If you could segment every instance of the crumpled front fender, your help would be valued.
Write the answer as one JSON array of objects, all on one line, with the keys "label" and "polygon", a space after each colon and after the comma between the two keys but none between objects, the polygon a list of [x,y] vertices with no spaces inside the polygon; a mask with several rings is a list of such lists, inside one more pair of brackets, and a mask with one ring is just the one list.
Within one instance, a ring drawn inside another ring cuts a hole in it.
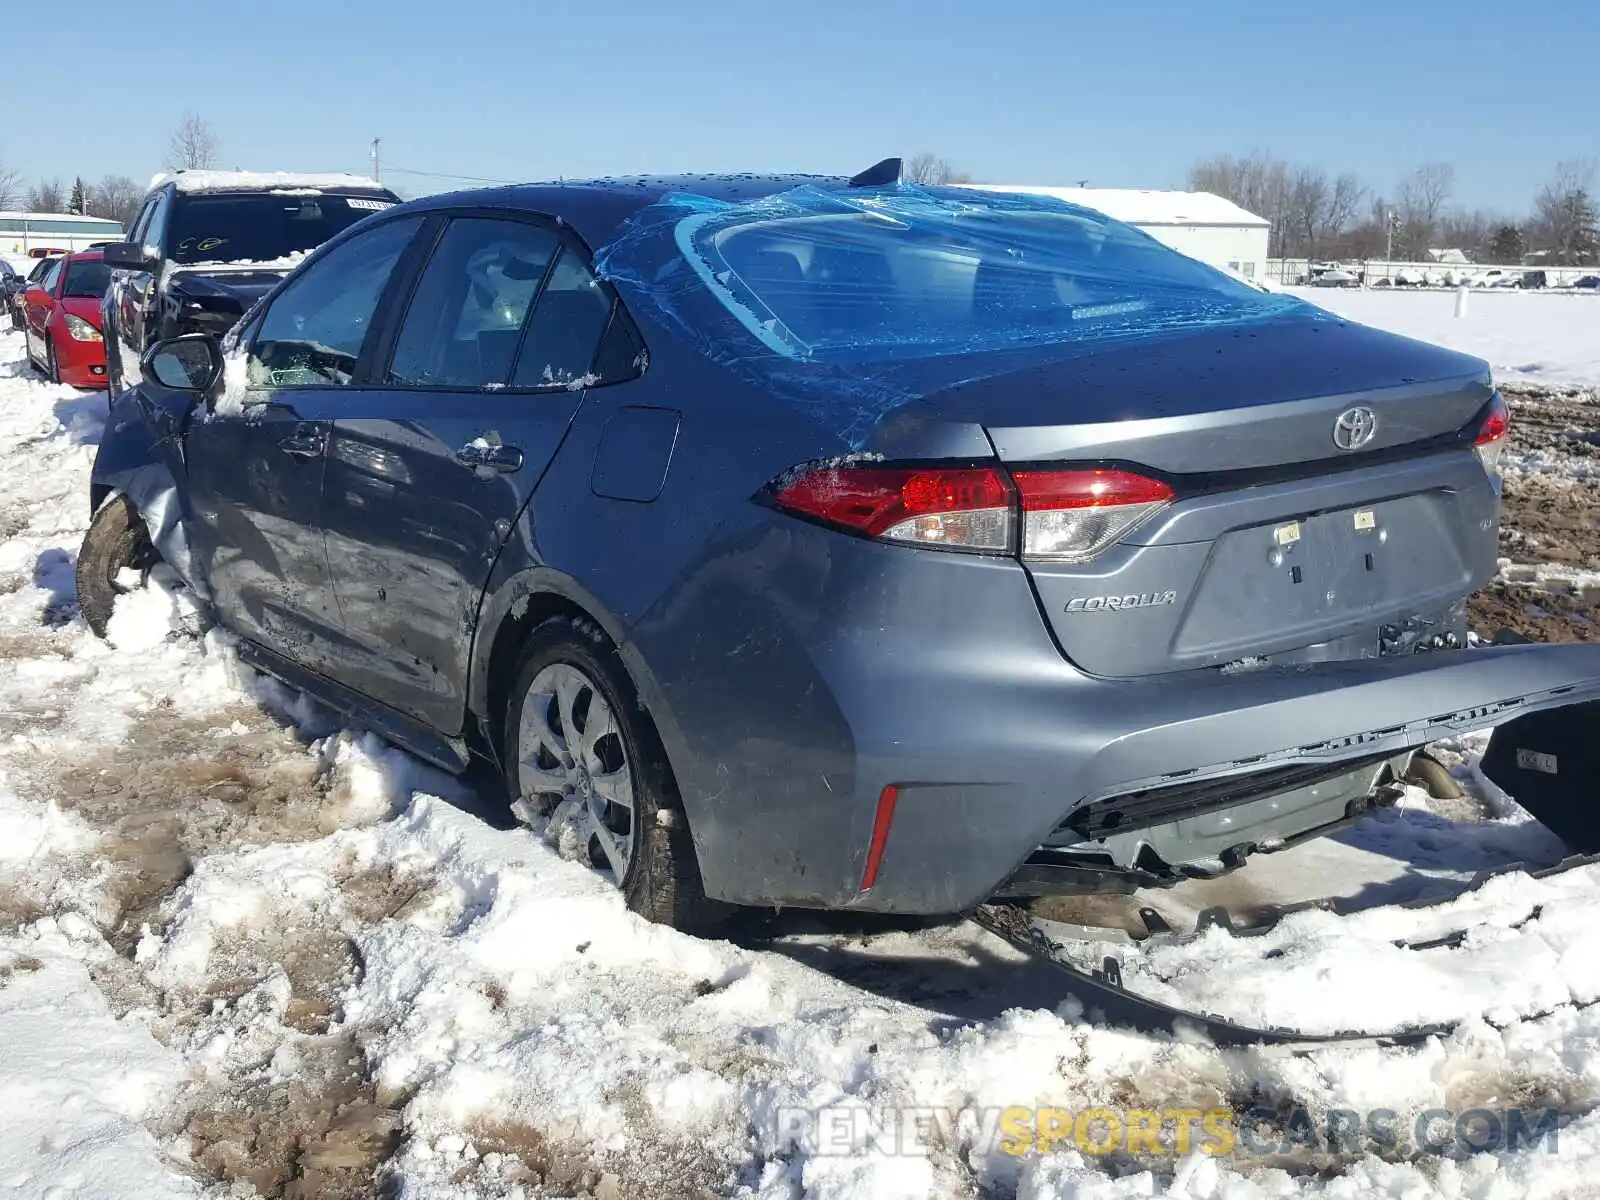
[{"label": "crumpled front fender", "polygon": [[159,433],[154,429],[136,391],[124,393],[114,404],[91,474],[95,511],[116,495],[126,495],[144,520],[153,544],[164,560],[198,596],[209,601],[210,592],[192,554],[187,525],[189,511],[181,444],[176,428]]}]

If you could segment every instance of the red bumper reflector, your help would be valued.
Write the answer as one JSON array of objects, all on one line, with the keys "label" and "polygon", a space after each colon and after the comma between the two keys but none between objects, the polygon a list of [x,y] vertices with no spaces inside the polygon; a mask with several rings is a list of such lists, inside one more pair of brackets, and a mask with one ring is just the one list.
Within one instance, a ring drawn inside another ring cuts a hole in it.
[{"label": "red bumper reflector", "polygon": [[874,886],[884,852],[898,797],[898,786],[889,784],[882,791],[878,800],[874,824],[866,863],[859,892],[865,893]]}]

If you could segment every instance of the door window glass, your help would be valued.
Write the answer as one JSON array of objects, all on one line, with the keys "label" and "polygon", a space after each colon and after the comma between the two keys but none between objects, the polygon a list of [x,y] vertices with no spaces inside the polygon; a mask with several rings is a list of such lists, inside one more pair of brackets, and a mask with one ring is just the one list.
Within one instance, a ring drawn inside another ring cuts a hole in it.
[{"label": "door window glass", "polygon": [[547,228],[522,222],[462,217],[452,221],[433,253],[409,306],[397,340],[387,381],[397,385],[478,389],[506,386],[529,308],[558,245],[556,235]]},{"label": "door window glass", "polygon": [[150,256],[158,256],[162,253],[166,227],[171,201],[169,192],[163,192],[155,201],[150,211],[141,241],[143,250]]},{"label": "door window glass", "polygon": [[392,221],[355,236],[310,265],[273,300],[260,325],[248,357],[248,381],[253,388],[340,386],[350,384],[380,301],[393,270],[422,223],[421,216]]},{"label": "door window glass", "polygon": [[601,339],[611,319],[612,299],[579,256],[564,248],[533,314],[516,369],[514,386],[521,388],[589,386],[599,381],[591,374]]}]

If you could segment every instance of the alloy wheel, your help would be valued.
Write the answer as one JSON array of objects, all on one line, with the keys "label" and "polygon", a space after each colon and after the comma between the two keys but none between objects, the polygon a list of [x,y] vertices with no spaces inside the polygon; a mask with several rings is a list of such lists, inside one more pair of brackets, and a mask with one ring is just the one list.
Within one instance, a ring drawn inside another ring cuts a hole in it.
[{"label": "alloy wheel", "polygon": [[602,691],[584,671],[568,663],[554,663],[537,672],[529,687],[522,706],[519,736],[518,784],[521,795],[543,809],[557,809],[566,804],[586,847],[591,865],[611,875],[620,888],[636,848],[635,795],[633,765],[613,709]]}]

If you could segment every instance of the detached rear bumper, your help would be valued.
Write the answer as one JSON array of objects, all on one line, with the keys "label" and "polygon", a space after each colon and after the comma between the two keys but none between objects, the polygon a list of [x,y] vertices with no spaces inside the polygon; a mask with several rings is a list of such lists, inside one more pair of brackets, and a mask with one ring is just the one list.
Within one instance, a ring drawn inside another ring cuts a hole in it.
[{"label": "detached rear bumper", "polygon": [[[708,894],[738,903],[940,914],[962,911],[994,894],[1075,813],[1110,797],[1240,777],[1240,802],[1252,799],[1252,775],[1310,765],[1351,769],[1314,772],[1313,782],[1345,797],[1365,787],[1354,773],[1453,733],[1495,725],[1519,715],[1600,698],[1600,644],[1487,648],[1275,667],[1229,674],[1207,668],[1131,681],[1089,677],[1064,658],[1047,631],[1035,593],[1017,561],[874,545],[756,510],[743,530],[684,587],[694,606],[667,600],[624,647],[661,734],[684,802]],[[1326,805],[1266,821],[1222,790],[1244,841],[1291,836],[1326,822]],[[897,789],[872,887],[862,887],[885,787]],[[1228,830],[1212,821],[1203,838],[1208,854],[1222,849]],[[1106,636],[1137,636],[1135,624],[1108,622]]]},{"label": "detached rear bumper", "polygon": [[[1354,779],[1373,777],[1383,761],[1444,737],[1501,723],[1515,716],[1600,699],[1600,644],[1490,648],[1140,684],[1120,684],[999,671],[980,689],[970,677],[953,688],[966,712],[982,718],[858,741],[855,786],[807,804],[803,826],[770,811],[744,834],[736,864],[792,866],[749,877],[728,898],[908,913],[958,913],[1001,892],[1043,843],[1064,841],[1059,832],[1065,819],[1095,802],[1131,793],[1237,779],[1242,800],[1262,774],[1286,775],[1296,766],[1340,789],[1331,819],[1327,807],[1279,815],[1279,836],[1303,833],[1341,815]],[[872,887],[861,888],[884,788],[897,793]],[[1255,841],[1263,799],[1238,809],[1240,844]],[[767,844],[771,828],[795,839],[782,849]]]},{"label": "detached rear bumper", "polygon": [[[1100,800],[1135,792],[1237,777],[1245,794],[1251,777],[1296,765],[1365,767],[1444,737],[1504,722],[1514,717],[1600,698],[1600,644],[1496,648],[1133,686],[1096,684],[1091,697],[1074,688],[1051,700],[1020,690],[1007,706],[1008,754],[1022,768],[990,782],[962,784],[949,754],[880,762],[880,780],[899,785],[898,803],[873,889],[843,900],[852,907],[914,912],[959,911],[994,894],[1071,813]],[[995,747],[972,745],[967,762],[996,762]]]}]

